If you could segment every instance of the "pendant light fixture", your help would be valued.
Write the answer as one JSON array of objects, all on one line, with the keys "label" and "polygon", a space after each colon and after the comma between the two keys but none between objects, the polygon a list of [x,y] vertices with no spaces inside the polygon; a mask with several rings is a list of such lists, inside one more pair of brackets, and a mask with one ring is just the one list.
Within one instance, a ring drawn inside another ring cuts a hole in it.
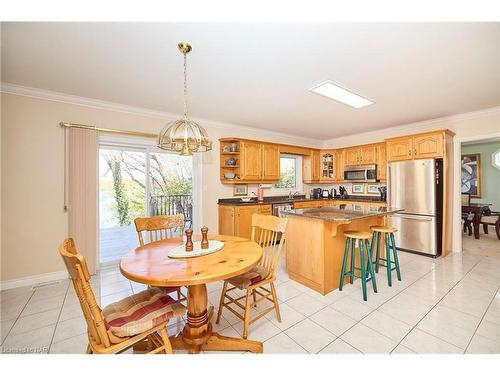
[{"label": "pendant light fixture", "polygon": [[164,150],[177,152],[181,155],[185,156],[189,156],[196,152],[205,152],[212,149],[212,142],[209,138],[205,129],[200,125],[188,118],[187,93],[187,55],[192,49],[191,45],[186,42],[179,42],[178,48],[184,57],[184,114],[182,118],[168,123],[160,133],[158,139],[158,147]]}]

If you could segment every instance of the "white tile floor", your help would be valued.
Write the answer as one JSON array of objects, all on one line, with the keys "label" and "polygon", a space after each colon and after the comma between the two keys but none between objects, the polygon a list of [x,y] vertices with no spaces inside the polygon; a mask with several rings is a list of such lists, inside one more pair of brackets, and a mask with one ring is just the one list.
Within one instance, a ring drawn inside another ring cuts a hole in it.
[{"label": "white tile floor", "polygon": [[[277,291],[281,306],[282,322],[278,323],[273,312],[251,326],[249,338],[264,341],[264,353],[384,353],[401,354],[424,353],[500,353],[500,242],[491,234],[481,236],[480,241],[464,236],[464,252],[453,254],[445,258],[433,259],[402,252],[399,253],[403,280],[388,288],[385,273],[382,269],[377,278],[380,293],[374,294],[370,286],[368,301],[363,303],[359,280],[352,285],[347,285],[342,292],[336,291],[323,296],[289,279],[282,264],[277,273]],[[87,343],[86,328],[74,290],[67,280],[55,285],[34,289],[27,287],[1,292],[1,352],[84,353]],[[122,277],[117,267],[104,269],[91,281],[102,306],[143,289],[143,285],[132,283]],[[242,323],[228,311],[224,311],[222,322],[213,328],[225,335],[238,336],[242,333]],[[217,306],[220,295],[221,282],[208,285],[209,302]],[[183,327],[183,320],[170,321],[169,332],[174,335]]]}]

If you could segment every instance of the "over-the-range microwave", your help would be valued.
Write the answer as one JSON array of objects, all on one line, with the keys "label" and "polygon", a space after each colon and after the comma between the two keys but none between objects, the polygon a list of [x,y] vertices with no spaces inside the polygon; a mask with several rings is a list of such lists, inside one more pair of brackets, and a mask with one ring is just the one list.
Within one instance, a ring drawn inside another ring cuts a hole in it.
[{"label": "over-the-range microwave", "polygon": [[377,173],[376,168],[377,168],[375,164],[370,164],[366,165],[348,165],[344,167],[344,181],[359,182],[377,182]]}]

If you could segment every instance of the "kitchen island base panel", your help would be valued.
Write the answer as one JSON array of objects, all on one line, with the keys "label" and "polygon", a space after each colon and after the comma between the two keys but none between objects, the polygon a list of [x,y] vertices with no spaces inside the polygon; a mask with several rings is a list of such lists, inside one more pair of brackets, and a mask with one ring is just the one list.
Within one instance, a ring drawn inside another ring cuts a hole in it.
[{"label": "kitchen island base panel", "polygon": [[[336,222],[301,216],[288,215],[287,234],[286,265],[290,279],[300,283],[324,295],[338,288],[340,277],[345,245],[344,231],[370,231],[370,227],[374,225],[386,225],[386,216],[373,216],[347,222]],[[355,257],[356,266],[359,267],[359,257]],[[349,278],[345,277],[345,284],[349,283]],[[350,264],[350,253],[347,263]]]}]

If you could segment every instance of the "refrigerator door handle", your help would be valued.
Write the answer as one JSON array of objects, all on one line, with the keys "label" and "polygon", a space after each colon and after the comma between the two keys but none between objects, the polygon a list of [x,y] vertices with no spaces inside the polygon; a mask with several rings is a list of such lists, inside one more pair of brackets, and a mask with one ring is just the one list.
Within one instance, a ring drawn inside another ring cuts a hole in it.
[{"label": "refrigerator door handle", "polygon": [[431,221],[435,218],[434,217],[430,217],[414,216],[397,214],[393,216],[417,221]]}]

